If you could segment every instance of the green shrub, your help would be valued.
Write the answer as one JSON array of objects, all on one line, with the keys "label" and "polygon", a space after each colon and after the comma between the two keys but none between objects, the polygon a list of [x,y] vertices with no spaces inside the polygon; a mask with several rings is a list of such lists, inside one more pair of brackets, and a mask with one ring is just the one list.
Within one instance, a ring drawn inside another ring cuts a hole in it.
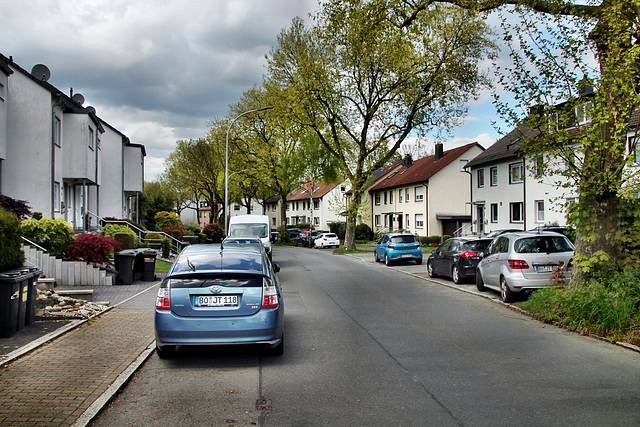
[{"label": "green shrub", "polygon": [[449,235],[444,235],[443,234],[442,239],[443,242],[451,238],[453,236]]},{"label": "green shrub", "polygon": [[100,232],[101,235],[109,237],[114,238],[116,233],[129,233],[135,235],[136,234],[132,229],[125,225],[121,224],[117,224],[109,223],[104,226]]},{"label": "green shrub", "polygon": [[369,225],[363,223],[356,226],[355,231],[355,240],[366,240],[368,241],[373,240],[373,232],[369,226]]},{"label": "green shrub", "polygon": [[20,225],[20,232],[26,238],[46,249],[49,254],[57,258],[61,258],[69,245],[74,241],[75,237],[73,229],[68,223],[61,218],[52,219],[50,218],[43,218],[39,220],[29,219],[23,220]]},{"label": "green shrub", "polygon": [[171,240],[169,239],[163,239],[163,236],[158,233],[152,232],[150,233],[146,233],[145,236],[145,242],[147,247],[153,248],[157,248],[161,247],[162,241],[163,240]]},{"label": "green shrub", "polygon": [[332,222],[328,224],[329,226],[330,232],[337,234],[340,240],[344,240],[345,239],[346,229],[346,224],[342,222]]},{"label": "green shrub", "polygon": [[431,235],[433,236],[429,236],[429,243],[432,244],[439,244],[440,242],[441,236],[437,235]]},{"label": "green shrub", "polygon": [[0,207],[0,271],[8,270],[14,268],[22,266],[25,260],[24,254],[21,248],[20,223],[16,215]]},{"label": "green shrub", "polygon": [[164,259],[168,259],[170,255],[170,253],[171,243],[169,239],[165,238],[166,239],[162,239],[161,246],[162,256]]},{"label": "green shrub", "polygon": [[582,284],[566,288],[549,288],[538,290],[531,294],[528,300],[520,304],[523,309],[536,313],[549,321],[557,322],[565,327],[585,333],[591,333],[617,340],[624,340],[637,345],[640,344],[640,332],[637,327],[640,323],[640,268],[611,274],[608,278],[591,279]]},{"label": "green shrub", "polygon": [[197,225],[195,225],[189,224],[191,225],[186,225],[184,228],[193,235],[197,235],[201,232],[201,228]]},{"label": "green shrub", "polygon": [[304,230],[308,229],[312,229],[312,227],[310,223],[300,223],[290,227],[288,228],[298,228]]},{"label": "green shrub", "polygon": [[178,214],[174,212],[161,211],[156,213],[154,217],[156,229],[162,230],[162,229],[175,227],[182,226],[182,222]]},{"label": "green shrub", "polygon": [[199,238],[199,243],[203,244],[206,243],[207,237],[207,235],[203,233],[200,233],[198,234]]},{"label": "green shrub", "polygon": [[32,218],[32,219],[37,220],[39,220],[43,218],[43,216],[42,212],[34,212]]},{"label": "green shrub", "polygon": [[208,223],[202,231],[205,235],[215,243],[220,243],[222,240],[222,236],[224,235],[224,231],[220,225],[216,223]]},{"label": "green shrub", "polygon": [[431,243],[430,238],[431,237],[426,236],[422,236],[421,235],[420,240],[422,246],[427,246]]},{"label": "green shrub", "polygon": [[[113,239],[120,243],[122,249],[134,249],[135,247],[135,235],[131,233],[125,233],[117,232],[119,233],[115,233]],[[103,237],[107,237],[109,236],[105,236]]]},{"label": "green shrub", "polygon": [[183,235],[182,231],[178,229],[175,229],[171,231],[170,236],[179,241],[182,241],[183,237]]}]

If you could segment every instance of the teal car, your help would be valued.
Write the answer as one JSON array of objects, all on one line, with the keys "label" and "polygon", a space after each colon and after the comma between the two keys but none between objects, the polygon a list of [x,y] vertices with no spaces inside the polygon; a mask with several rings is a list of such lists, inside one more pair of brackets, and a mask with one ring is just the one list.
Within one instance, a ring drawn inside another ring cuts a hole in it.
[{"label": "teal car", "polygon": [[374,254],[376,262],[384,261],[387,266],[400,261],[413,260],[419,265],[422,264],[423,254],[420,241],[415,235],[408,233],[386,233],[376,243]]}]

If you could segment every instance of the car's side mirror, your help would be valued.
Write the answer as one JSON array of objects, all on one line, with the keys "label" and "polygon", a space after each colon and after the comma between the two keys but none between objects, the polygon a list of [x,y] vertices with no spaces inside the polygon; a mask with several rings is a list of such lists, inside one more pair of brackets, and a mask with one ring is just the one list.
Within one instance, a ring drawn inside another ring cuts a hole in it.
[{"label": "car's side mirror", "polygon": [[279,264],[275,263],[273,264],[275,265],[273,265],[275,273],[276,273],[280,272],[280,268]]}]

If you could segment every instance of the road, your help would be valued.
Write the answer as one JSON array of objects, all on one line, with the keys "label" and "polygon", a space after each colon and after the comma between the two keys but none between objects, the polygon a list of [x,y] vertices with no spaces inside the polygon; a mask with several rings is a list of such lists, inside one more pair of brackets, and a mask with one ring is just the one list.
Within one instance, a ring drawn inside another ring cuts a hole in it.
[{"label": "road", "polygon": [[441,426],[640,425],[640,354],[538,322],[484,298],[398,272],[386,266],[320,250],[277,247],[273,258],[280,264],[286,310],[286,345],[283,357],[263,356],[252,349],[182,348],[173,360],[165,361],[153,356],[125,389],[95,421],[94,426],[131,425],[239,425],[295,426],[330,425]]}]

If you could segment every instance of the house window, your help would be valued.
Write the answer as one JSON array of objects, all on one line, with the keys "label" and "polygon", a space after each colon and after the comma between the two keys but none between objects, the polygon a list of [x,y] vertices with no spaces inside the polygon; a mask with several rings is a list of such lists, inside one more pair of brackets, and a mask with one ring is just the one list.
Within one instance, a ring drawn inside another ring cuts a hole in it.
[{"label": "house window", "polygon": [[313,206],[314,204],[314,209],[317,210],[319,209],[319,200],[314,200]]},{"label": "house window", "polygon": [[88,143],[88,147],[93,150],[94,148],[94,131],[90,126],[89,128],[89,134]]},{"label": "house window", "polygon": [[405,215],[406,219],[406,228],[409,229],[410,227],[410,214],[407,214]]},{"label": "house window", "polygon": [[380,225],[380,215],[375,215],[374,218],[374,226],[379,227]]},{"label": "house window", "polygon": [[386,190],[384,193],[384,203],[385,205],[388,204],[388,194]]},{"label": "house window", "polygon": [[536,222],[540,223],[544,223],[545,217],[544,201],[542,200],[539,200],[535,201]]},{"label": "house window", "polygon": [[493,223],[497,223],[498,221],[498,204],[496,203],[492,203],[490,206],[490,214],[491,222]]},{"label": "house window", "polygon": [[54,119],[54,125],[53,134],[54,144],[59,147],[61,146],[61,122],[59,118],[60,117],[55,116]]},{"label": "house window", "polygon": [[53,191],[53,201],[54,211],[56,212],[60,212],[60,183],[58,182],[54,182]]},{"label": "house window", "polygon": [[398,193],[399,195],[399,203],[403,203],[403,191],[401,188]]},{"label": "house window", "polygon": [[384,215],[384,227],[388,227],[388,219],[389,219],[388,215]]},{"label": "house window", "polygon": [[416,202],[423,201],[423,187],[421,186],[417,186],[419,187],[415,187],[415,200]]},{"label": "house window", "polygon": [[199,205],[201,209],[202,208],[208,207],[208,202],[206,201],[201,201]]},{"label": "house window", "polygon": [[524,176],[523,163],[517,163],[509,165],[509,183],[512,184],[517,183],[521,183],[523,179]]},{"label": "house window", "polygon": [[3,100],[3,102],[6,98],[6,88],[4,84],[0,83],[0,100]]},{"label": "house window", "polygon": [[240,210],[240,206],[236,204],[234,204],[233,209],[234,207],[234,211],[238,211]]},{"label": "house window", "polygon": [[423,214],[415,214],[415,227],[421,229],[424,227],[424,223]]},{"label": "house window", "polygon": [[394,191],[392,190],[393,191],[389,191],[389,203],[392,204],[394,203]]},{"label": "house window", "polygon": [[498,184],[498,171],[497,167],[491,167],[490,170],[490,185],[493,186],[497,186]]},{"label": "house window", "polygon": [[593,106],[592,102],[585,102],[585,103],[576,107],[576,112],[577,124],[581,125],[585,124],[591,121],[591,113]]},{"label": "house window", "polygon": [[628,140],[628,147],[629,155],[632,160],[634,164],[640,164],[640,153],[639,148],[637,144],[637,138],[635,137],[629,137]]},{"label": "house window", "polygon": [[295,210],[298,211],[299,209],[299,203],[297,200],[295,203]]},{"label": "house window", "polygon": [[460,172],[465,172],[465,168],[469,160],[461,159],[460,160]]},{"label": "house window", "polygon": [[374,197],[375,201],[375,205],[378,206],[380,205],[381,200],[380,193],[375,193]]},{"label": "house window", "polygon": [[410,201],[410,191],[408,187],[406,190],[405,188],[405,201],[408,202]]},{"label": "house window", "polygon": [[523,222],[523,202],[513,202],[511,203],[510,204],[510,222],[515,223],[519,223]]},{"label": "house window", "polygon": [[478,188],[480,188],[484,187],[484,169],[478,169],[477,172],[477,184]]}]

